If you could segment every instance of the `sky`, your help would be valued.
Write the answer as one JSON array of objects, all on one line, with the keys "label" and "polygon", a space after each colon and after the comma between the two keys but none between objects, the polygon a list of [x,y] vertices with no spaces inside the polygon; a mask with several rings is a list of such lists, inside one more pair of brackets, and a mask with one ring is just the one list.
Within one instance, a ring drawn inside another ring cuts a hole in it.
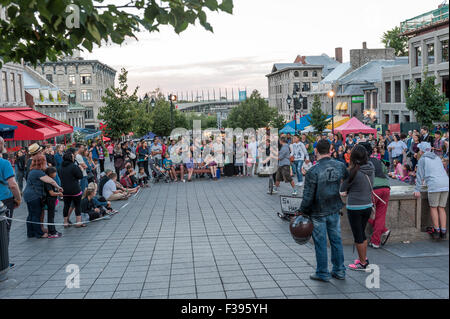
[{"label": "sky", "polygon": [[329,0],[306,1],[302,0],[234,0],[234,8],[233,15],[207,11],[209,21],[214,29],[214,33],[205,30],[199,25],[191,26],[185,31],[178,35],[169,27],[162,27],[159,33],[142,32],[138,34],[139,41],[131,39],[120,45],[109,45],[94,49],[92,53],[82,51],[81,56],[87,59],[97,59],[119,71],[125,67],[128,71],[128,82],[130,89],[139,86],[138,94],[142,95],[159,87],[164,93],[189,92],[194,91],[194,95],[209,90],[211,97],[213,89],[228,90],[230,96],[231,89],[246,88],[249,93],[256,88],[267,98],[267,77],[274,63],[293,62],[297,55],[317,55],[326,54],[334,58],[336,47],[343,47],[344,62],[349,60],[349,49],[362,48],[362,42],[367,42],[368,48],[382,48],[381,39],[383,32],[399,25],[401,21],[411,18],[436,8],[444,0],[345,0],[341,1]]}]

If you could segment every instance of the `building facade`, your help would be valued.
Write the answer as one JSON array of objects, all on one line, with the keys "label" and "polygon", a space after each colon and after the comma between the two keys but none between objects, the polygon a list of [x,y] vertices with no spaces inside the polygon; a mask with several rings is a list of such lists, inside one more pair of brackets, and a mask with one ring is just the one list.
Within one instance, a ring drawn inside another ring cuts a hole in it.
[{"label": "building facade", "polygon": [[25,96],[23,74],[23,69],[22,65],[13,63],[4,63],[0,69],[1,82],[0,91],[0,107],[4,107],[8,108],[15,107],[25,107]]},{"label": "building facade", "polygon": [[[428,76],[435,76],[435,82],[439,87],[441,92],[445,94],[449,99],[449,36],[448,13],[448,4],[437,9],[424,14],[412,19],[402,22],[401,27],[405,34],[411,37],[408,42],[409,52],[409,63],[406,65],[384,68],[382,74],[382,88],[381,86],[382,99],[379,110],[379,117],[382,124],[404,123],[409,122],[416,122],[413,112],[406,109],[406,93],[409,87],[415,83],[422,81],[424,76],[424,72],[428,72]],[[429,23],[426,22],[429,16]]]},{"label": "building facade", "polygon": [[[292,97],[294,90],[304,97],[318,86],[320,81],[337,67],[341,63],[324,54],[320,56],[298,56],[293,63],[279,63],[274,65],[270,74],[266,75],[268,79],[269,105],[271,107],[277,108],[279,114],[283,116],[287,121],[291,121],[294,117],[294,102],[289,106],[287,102],[287,96]],[[309,108],[301,105],[301,113],[306,114]]]},{"label": "building facade", "polygon": [[98,117],[99,109],[104,105],[102,98],[106,89],[114,86],[114,83],[116,71],[107,65],[102,63],[97,60],[85,60],[77,55],[72,57],[67,57],[60,61],[56,62],[46,62],[37,66],[35,70],[49,81],[68,93],[70,97],[76,103],[85,106],[85,116],[84,125],[86,128],[99,129],[99,122]]}]

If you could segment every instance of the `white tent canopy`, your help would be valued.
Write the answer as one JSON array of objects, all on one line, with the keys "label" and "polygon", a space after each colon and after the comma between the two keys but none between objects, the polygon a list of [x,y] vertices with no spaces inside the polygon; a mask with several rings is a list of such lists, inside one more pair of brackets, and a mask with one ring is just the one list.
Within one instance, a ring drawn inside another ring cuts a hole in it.
[{"label": "white tent canopy", "polygon": [[[301,133],[313,133],[318,131],[311,125],[307,127],[306,126],[305,130],[301,131]],[[332,131],[328,129],[327,129],[326,129],[322,132],[324,133],[328,133]]]}]

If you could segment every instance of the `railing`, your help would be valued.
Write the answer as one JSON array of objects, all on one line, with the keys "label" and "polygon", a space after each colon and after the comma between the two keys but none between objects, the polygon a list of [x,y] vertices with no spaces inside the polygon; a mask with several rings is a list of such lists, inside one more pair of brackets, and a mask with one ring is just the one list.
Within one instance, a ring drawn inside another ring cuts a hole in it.
[{"label": "railing", "polygon": [[401,33],[407,33],[419,29],[439,23],[449,18],[449,6],[450,5],[446,4],[441,7],[413,18],[403,21],[400,25]]}]

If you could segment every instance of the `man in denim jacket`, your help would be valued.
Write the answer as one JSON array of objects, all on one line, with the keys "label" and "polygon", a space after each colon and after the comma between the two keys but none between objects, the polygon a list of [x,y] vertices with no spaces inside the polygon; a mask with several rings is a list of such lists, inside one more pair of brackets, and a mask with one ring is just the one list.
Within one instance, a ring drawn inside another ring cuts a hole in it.
[{"label": "man in denim jacket", "polygon": [[331,276],[341,280],[345,279],[345,268],[340,226],[340,211],[344,205],[340,197],[339,189],[342,180],[348,176],[348,172],[344,164],[331,158],[330,151],[331,144],[326,140],[322,140],[318,142],[315,152],[318,160],[316,165],[311,168],[306,175],[302,203],[300,209],[301,213],[309,215],[313,221],[314,229],[312,235],[315,247],[317,267],[316,273],[310,276],[310,279],[328,282],[330,279],[330,274],[328,270],[327,243],[327,232],[331,248],[331,259],[333,266]]}]

